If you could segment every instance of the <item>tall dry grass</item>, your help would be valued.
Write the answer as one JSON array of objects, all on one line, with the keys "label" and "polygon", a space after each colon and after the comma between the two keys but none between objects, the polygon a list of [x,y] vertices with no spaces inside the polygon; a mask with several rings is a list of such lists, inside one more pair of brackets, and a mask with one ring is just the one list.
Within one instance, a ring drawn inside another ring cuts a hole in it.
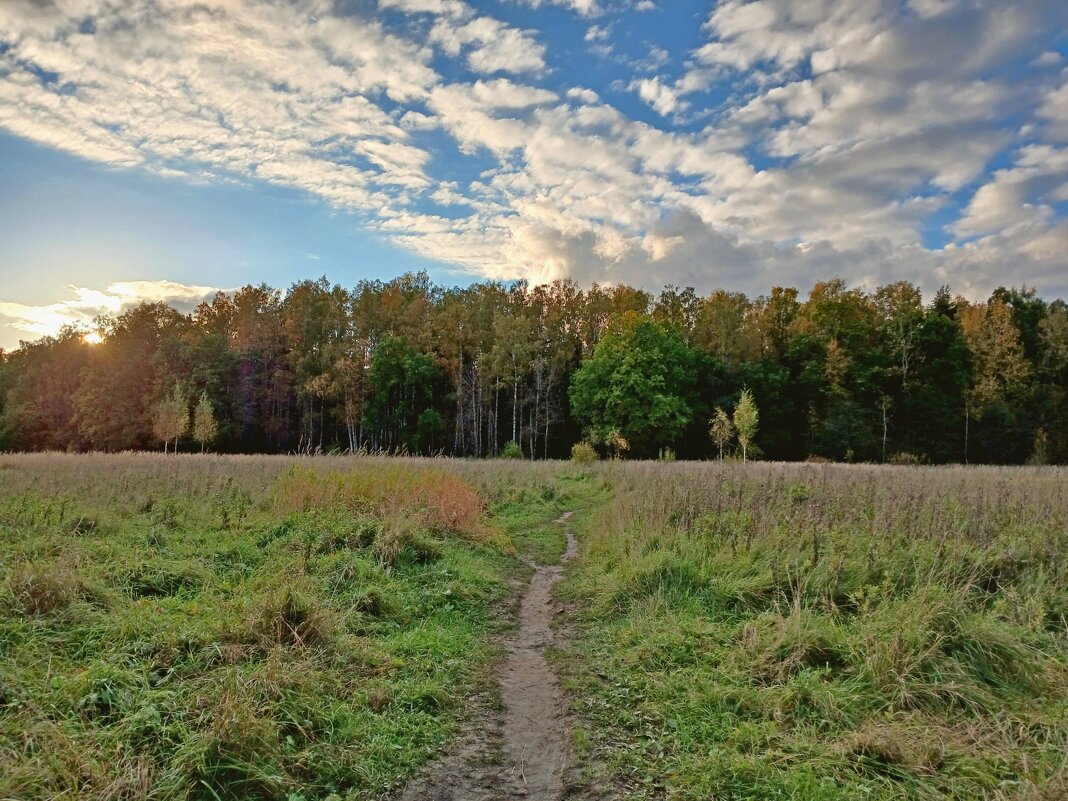
[{"label": "tall dry grass", "polygon": [[615,496],[590,522],[583,544],[583,568],[570,588],[583,602],[581,649],[596,673],[575,669],[585,710],[602,728],[602,744],[626,775],[652,777],[657,792],[635,789],[635,798],[783,797],[788,798],[1068,798],[1068,554],[1068,471],[1057,468],[929,468],[725,463],[615,464],[595,468]]}]

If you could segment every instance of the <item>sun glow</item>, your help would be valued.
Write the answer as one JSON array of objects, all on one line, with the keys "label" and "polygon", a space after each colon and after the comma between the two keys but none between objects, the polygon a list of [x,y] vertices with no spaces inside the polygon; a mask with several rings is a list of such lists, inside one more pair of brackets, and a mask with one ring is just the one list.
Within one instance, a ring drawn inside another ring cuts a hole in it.
[{"label": "sun glow", "polygon": [[83,335],[82,339],[86,344],[93,345],[97,345],[103,343],[103,338],[101,334],[97,332],[90,332]]}]

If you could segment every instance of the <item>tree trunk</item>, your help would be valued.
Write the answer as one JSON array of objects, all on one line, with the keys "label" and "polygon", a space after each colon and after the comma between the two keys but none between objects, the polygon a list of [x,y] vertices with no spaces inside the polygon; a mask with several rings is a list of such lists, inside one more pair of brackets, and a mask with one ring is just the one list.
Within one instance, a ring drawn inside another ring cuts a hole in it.
[{"label": "tree trunk", "polygon": [[964,453],[964,463],[969,465],[969,455],[968,451],[969,445],[969,432],[970,410],[969,405],[966,401],[965,407],[966,415],[965,420]]},{"label": "tree trunk", "polygon": [[887,407],[885,401],[882,405],[882,421],[883,425],[882,448],[882,462],[886,463],[887,427]]},{"label": "tree trunk", "polygon": [[512,423],[512,441],[518,444],[517,425],[518,399],[518,375],[516,366],[514,352],[512,357],[513,363],[513,400]]}]

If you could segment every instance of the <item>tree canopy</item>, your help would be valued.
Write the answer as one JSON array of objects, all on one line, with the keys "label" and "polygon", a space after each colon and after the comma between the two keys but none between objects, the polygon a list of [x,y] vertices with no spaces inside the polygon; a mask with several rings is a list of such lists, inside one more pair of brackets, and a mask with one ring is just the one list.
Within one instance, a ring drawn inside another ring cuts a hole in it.
[{"label": "tree canopy", "polygon": [[676,327],[628,311],[607,331],[591,355],[573,375],[570,392],[571,406],[576,418],[590,433],[595,441],[604,441],[616,430],[628,441],[631,455],[646,456],[655,454],[659,448],[676,446],[685,428],[694,420],[703,403],[697,391],[699,374],[706,358],[702,352],[687,345]]},{"label": "tree canopy", "polygon": [[[91,342],[75,327],[24,345],[0,357],[0,447],[12,450],[160,448],[156,414],[177,383],[204,425],[178,435],[177,449],[198,450],[209,432],[212,451],[234,452],[400,451],[482,457],[500,454],[509,441],[527,458],[568,457],[574,444],[590,434],[615,454],[649,458],[669,446],[685,459],[719,455],[708,425],[715,409],[734,410],[745,387],[759,412],[759,426],[747,448],[773,459],[890,460],[900,455],[931,462],[1068,462],[1068,306],[1024,288],[998,288],[985,301],[968,301],[943,288],[926,301],[912,283],[896,282],[867,291],[836,279],[817,283],[808,293],[780,286],[756,298],[725,289],[701,295],[689,287],[668,286],[658,295],[624,286],[582,288],[568,280],[537,286],[488,282],[455,289],[436,285],[421,273],[346,287],[322,279],[298,282],[285,291],[260,284],[221,294],[187,314],[159,303],[142,304],[96,321]],[[740,443],[724,438],[725,453]]]}]

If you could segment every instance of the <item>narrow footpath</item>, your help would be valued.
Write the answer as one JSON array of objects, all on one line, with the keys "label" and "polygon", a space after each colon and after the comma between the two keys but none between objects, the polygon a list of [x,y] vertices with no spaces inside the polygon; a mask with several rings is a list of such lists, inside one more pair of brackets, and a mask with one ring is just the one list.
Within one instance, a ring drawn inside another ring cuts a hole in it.
[{"label": "narrow footpath", "polygon": [[454,749],[424,770],[401,794],[398,801],[488,801],[500,799],[526,799],[530,801],[558,801],[562,798],[569,753],[570,729],[566,716],[563,690],[544,653],[553,642],[552,622],[552,589],[562,578],[565,564],[577,554],[577,544],[566,512],[556,522],[566,528],[567,547],[560,564],[537,567],[523,595],[520,606],[517,633],[507,642],[507,657],[499,673],[501,709],[483,709]]}]

